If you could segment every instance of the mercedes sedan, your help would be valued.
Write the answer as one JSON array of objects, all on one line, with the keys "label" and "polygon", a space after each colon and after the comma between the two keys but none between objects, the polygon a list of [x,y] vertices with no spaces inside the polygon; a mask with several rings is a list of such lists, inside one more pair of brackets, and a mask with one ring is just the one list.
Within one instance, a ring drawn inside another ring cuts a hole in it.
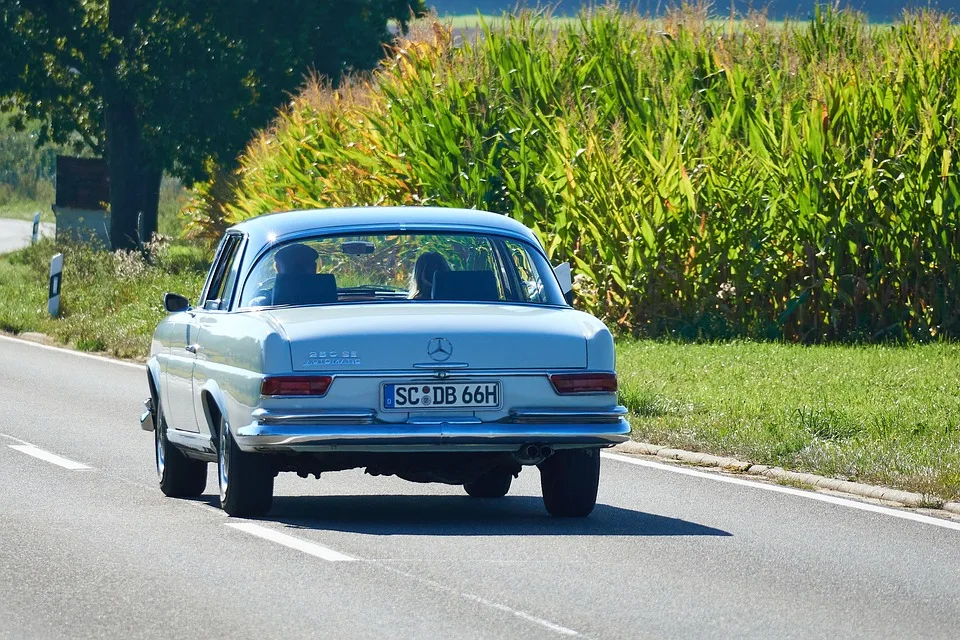
[{"label": "mercedes sedan", "polygon": [[226,230],[197,302],[169,292],[163,302],[169,314],[156,329],[147,368],[149,392],[141,427],[154,433],[156,467],[162,492],[171,497],[199,496],[205,489],[208,463],[216,464],[222,508],[234,516],[260,516],[270,511],[275,477],[281,472],[320,476],[324,472],[361,468],[371,475],[394,475],[410,481],[462,485],[469,497],[498,498],[508,494],[512,480],[526,467],[538,467],[545,509],[555,516],[584,517],[595,507],[600,473],[600,449],[626,440],[630,429],[618,400],[613,340],[603,322],[571,307],[569,266],[554,269],[532,230],[505,216],[480,211],[421,207],[304,210],[261,216]]}]

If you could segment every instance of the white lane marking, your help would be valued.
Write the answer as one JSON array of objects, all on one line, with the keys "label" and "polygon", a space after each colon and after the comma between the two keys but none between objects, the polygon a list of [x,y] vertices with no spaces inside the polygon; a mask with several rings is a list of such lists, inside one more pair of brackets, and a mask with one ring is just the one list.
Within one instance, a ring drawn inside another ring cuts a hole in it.
[{"label": "white lane marking", "polygon": [[470,601],[510,614],[564,636],[581,636],[579,632],[525,612],[487,599],[477,595],[460,591],[437,582],[390,566],[381,565],[384,569],[416,581],[435,590],[455,595]]},{"label": "white lane marking", "polygon": [[0,433],[0,437],[9,439],[17,442],[24,445],[30,445],[30,443],[26,441],[20,439],[6,434]]},{"label": "white lane marking", "polygon": [[960,522],[951,521],[902,510],[872,504],[825,494],[807,491],[728,476],[715,473],[709,473],[663,463],[606,452],[602,452],[600,456],[630,464],[658,469],[680,474],[743,486],[786,494],[885,515],[960,531]]},{"label": "white lane marking", "polygon": [[465,593],[460,593],[462,597],[493,608],[513,615],[533,623],[544,627],[547,629],[564,636],[576,636],[581,635],[576,631],[562,626],[532,615],[520,610],[514,609],[505,605],[491,601],[476,595]]},{"label": "white lane marking", "polygon": [[357,561],[357,559],[343,554],[318,544],[314,543],[252,523],[226,523],[227,526],[261,538],[308,554],[331,562]]},{"label": "white lane marking", "polygon": [[21,445],[8,445],[10,448],[34,457],[70,470],[82,470],[91,469],[91,467],[62,457],[29,444]]},{"label": "white lane marking", "polygon": [[50,351],[64,353],[83,358],[95,360],[102,362],[136,368],[142,370],[145,368],[145,364],[140,364],[73,350],[65,348],[52,346],[4,335],[0,335],[0,340],[9,341]]}]

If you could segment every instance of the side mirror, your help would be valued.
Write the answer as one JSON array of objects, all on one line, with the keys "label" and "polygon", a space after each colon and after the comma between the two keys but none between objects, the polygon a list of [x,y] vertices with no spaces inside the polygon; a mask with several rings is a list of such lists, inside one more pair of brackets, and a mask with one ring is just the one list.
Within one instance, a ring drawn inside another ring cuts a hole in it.
[{"label": "side mirror", "polygon": [[572,286],[572,275],[571,268],[569,263],[563,263],[554,267],[553,269],[561,288],[565,301],[572,306],[574,297]]},{"label": "side mirror", "polygon": [[175,313],[185,311],[191,307],[187,298],[179,294],[167,292],[164,296],[164,308],[169,313]]}]

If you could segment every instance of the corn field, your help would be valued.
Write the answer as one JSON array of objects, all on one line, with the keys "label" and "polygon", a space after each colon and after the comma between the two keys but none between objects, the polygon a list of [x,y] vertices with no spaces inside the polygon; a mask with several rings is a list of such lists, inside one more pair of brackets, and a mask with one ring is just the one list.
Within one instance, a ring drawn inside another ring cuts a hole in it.
[{"label": "corn field", "polygon": [[921,11],[891,26],[871,27],[856,14],[823,8],[810,22],[769,25],[757,14],[733,27],[710,19],[704,10],[687,7],[656,21],[610,8],[582,14],[578,23],[558,25],[531,13],[515,16],[465,43],[454,42],[449,30],[433,23],[398,44],[374,76],[350,79],[336,89],[311,81],[271,128],[250,143],[238,173],[206,188],[193,210],[198,230],[276,210],[349,205],[423,204],[480,208],[510,215],[537,230],[554,262],[570,260],[576,272],[578,304],[624,334],[700,339],[746,337],[804,342],[943,339],[960,336],[960,196],[955,154],[960,116],[960,33],[945,17]]}]

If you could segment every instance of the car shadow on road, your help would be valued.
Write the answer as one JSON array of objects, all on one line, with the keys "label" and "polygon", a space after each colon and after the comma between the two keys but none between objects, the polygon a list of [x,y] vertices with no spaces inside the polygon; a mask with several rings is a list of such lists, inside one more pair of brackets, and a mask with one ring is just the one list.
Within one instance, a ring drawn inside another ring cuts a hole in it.
[{"label": "car shadow on road", "polygon": [[592,536],[732,536],[729,532],[680,519],[599,504],[587,519],[553,518],[546,513],[541,499],[527,496],[511,496],[495,500],[483,500],[462,496],[358,495],[351,496],[276,496],[271,512],[265,519],[299,529],[327,530],[378,535],[489,536],[583,535]]}]

